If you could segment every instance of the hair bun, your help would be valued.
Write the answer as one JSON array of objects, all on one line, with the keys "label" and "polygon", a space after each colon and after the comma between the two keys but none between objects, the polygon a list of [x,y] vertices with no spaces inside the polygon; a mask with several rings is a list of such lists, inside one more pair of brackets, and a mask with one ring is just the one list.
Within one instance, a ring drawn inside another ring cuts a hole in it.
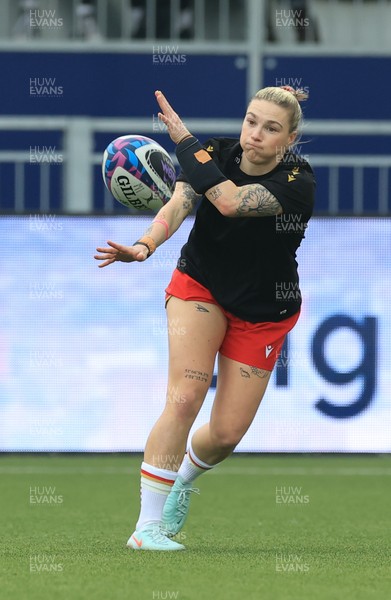
[{"label": "hair bun", "polygon": [[298,102],[305,100],[308,98],[308,93],[306,92],[302,89],[301,88],[295,89],[293,87],[286,85],[288,86],[281,86],[281,89],[283,89],[292,94],[296,98]]}]

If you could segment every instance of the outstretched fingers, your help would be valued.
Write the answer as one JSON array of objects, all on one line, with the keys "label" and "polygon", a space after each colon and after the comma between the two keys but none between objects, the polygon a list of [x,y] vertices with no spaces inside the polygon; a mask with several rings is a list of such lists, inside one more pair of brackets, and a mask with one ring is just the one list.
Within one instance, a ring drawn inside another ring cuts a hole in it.
[{"label": "outstretched fingers", "polygon": [[[117,259],[113,258],[111,258],[106,260],[97,266],[100,268],[107,266],[113,263]],[[103,257],[100,258],[96,257],[94,257],[100,259],[98,260],[103,260]]]},{"label": "outstretched fingers", "polygon": [[168,132],[173,142],[177,144],[185,137],[191,134],[190,133],[179,116],[174,110],[161,91],[156,91],[155,96],[162,112],[157,113],[159,118],[167,127]]},{"label": "outstretched fingers", "polygon": [[171,115],[176,114],[172,107],[162,92],[158,90],[158,91],[155,92],[155,96],[158,103],[163,113],[163,115],[167,117]]},{"label": "outstretched fingers", "polygon": [[[99,269],[100,268],[104,267],[116,261],[116,257],[114,255],[110,255],[110,254],[105,253],[103,254],[93,256],[96,260],[105,261],[98,265]],[[98,248],[97,250],[101,252],[104,250]]]},{"label": "outstretched fingers", "polygon": [[102,261],[105,261],[98,265],[100,269],[101,268],[104,267],[116,261],[116,256],[111,248],[107,248],[99,247],[95,250],[101,254],[98,254],[94,255],[94,259]]},{"label": "outstretched fingers", "polygon": [[98,266],[103,267],[117,261],[122,262],[131,262],[136,261],[141,262],[147,259],[147,249],[142,246],[125,246],[114,242],[108,241],[109,247],[99,247],[95,250],[100,253],[93,257],[97,260],[101,260],[106,261]]}]

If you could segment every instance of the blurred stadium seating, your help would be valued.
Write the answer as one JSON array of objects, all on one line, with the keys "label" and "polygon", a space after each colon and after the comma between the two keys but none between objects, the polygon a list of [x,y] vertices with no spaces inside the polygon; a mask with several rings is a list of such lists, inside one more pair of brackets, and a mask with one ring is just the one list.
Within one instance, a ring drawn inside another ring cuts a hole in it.
[{"label": "blurred stadium seating", "polygon": [[152,91],[159,87],[165,90],[193,132],[204,140],[214,134],[236,136],[247,100],[262,85],[295,85],[307,88],[311,96],[304,109],[307,122],[299,152],[307,157],[318,172],[317,214],[387,214],[390,208],[389,177],[391,162],[388,140],[391,128],[386,74],[390,67],[391,41],[391,2],[387,0],[163,0],[3,0],[0,9],[0,55],[6,82],[0,109],[0,212],[49,212],[109,214],[125,211],[105,192],[100,173],[101,154],[108,142],[117,135],[135,132],[153,136],[172,152],[172,145],[157,120]]}]

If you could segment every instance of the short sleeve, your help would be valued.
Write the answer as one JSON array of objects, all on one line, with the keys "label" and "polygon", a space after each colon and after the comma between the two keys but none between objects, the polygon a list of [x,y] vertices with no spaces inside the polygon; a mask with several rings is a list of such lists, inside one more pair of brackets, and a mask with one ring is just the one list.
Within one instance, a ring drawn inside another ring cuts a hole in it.
[{"label": "short sleeve", "polygon": [[272,193],[281,205],[285,214],[300,214],[309,219],[312,214],[314,205],[315,189],[316,184],[314,175],[310,167],[306,166],[297,166],[280,170],[273,174],[271,178],[262,181],[262,185]]},{"label": "short sleeve", "polygon": [[186,176],[182,170],[181,170],[176,178],[176,182],[181,182],[188,183],[188,180]]}]

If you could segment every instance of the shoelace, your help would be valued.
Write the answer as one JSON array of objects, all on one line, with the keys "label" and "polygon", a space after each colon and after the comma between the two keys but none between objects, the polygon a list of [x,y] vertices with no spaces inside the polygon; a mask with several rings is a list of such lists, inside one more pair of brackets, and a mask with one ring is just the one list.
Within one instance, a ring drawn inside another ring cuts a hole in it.
[{"label": "shoelace", "polygon": [[180,491],[178,496],[177,511],[178,512],[183,516],[186,512],[186,508],[185,504],[188,498],[188,495],[192,492],[197,494],[200,495],[200,491],[199,488],[189,488]]},{"label": "shoelace", "polygon": [[154,527],[150,532],[151,537],[154,542],[158,544],[167,543],[167,539],[166,534],[160,527]]}]

